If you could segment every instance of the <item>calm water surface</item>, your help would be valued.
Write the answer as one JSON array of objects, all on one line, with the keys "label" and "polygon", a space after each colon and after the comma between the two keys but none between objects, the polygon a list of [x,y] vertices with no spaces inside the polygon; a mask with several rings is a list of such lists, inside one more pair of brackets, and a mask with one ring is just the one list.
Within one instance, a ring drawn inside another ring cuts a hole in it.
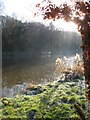
[{"label": "calm water surface", "polygon": [[52,76],[55,70],[55,65],[54,61],[46,59],[43,58],[42,60],[34,59],[30,60],[32,59],[25,59],[21,58],[23,59],[7,58],[9,59],[3,59],[2,75],[2,83],[3,87],[4,87],[8,86],[6,87],[10,88],[15,85],[20,84],[31,82],[33,82],[35,84],[42,84],[40,83],[44,84],[46,82],[51,80],[52,78],[53,80]]}]

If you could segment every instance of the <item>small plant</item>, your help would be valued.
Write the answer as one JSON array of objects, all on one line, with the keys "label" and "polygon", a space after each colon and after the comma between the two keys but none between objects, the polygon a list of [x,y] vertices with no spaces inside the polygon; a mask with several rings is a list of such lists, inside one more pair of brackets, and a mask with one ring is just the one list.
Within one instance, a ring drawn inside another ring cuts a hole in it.
[{"label": "small plant", "polygon": [[55,62],[56,68],[56,73],[60,73],[62,76],[60,77],[66,80],[67,79],[71,79],[76,77],[77,78],[78,78],[84,75],[84,66],[81,58],[80,57],[80,56],[77,52],[76,55],[74,57],[68,58],[65,56],[62,58],[57,58]]}]

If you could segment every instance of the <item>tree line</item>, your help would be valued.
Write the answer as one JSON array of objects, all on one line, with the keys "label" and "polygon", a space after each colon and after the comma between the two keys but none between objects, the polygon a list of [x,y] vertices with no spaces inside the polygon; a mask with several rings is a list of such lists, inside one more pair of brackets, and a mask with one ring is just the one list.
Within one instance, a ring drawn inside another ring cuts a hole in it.
[{"label": "tree line", "polygon": [[25,22],[23,23],[20,21],[11,17],[7,16],[6,17],[2,16],[2,50],[3,54],[8,55],[9,52],[13,57],[14,54],[21,53],[29,53],[29,55],[34,55],[41,54],[43,52],[51,52],[53,54],[62,54],[67,55],[67,54],[71,55],[76,53],[77,52],[81,52],[80,46],[81,42],[81,41],[80,37],[78,33],[59,30],[55,29],[55,28],[51,22],[48,27],[40,23],[30,22]]}]

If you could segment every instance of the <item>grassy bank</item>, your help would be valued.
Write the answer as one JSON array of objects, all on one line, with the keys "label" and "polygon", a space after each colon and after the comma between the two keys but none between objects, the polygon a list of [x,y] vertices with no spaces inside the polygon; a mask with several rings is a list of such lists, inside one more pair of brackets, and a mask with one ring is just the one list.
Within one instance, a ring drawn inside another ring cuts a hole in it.
[{"label": "grassy bank", "polygon": [[48,85],[42,86],[33,86],[30,88],[29,88],[19,96],[18,95],[13,98],[8,98],[4,97],[0,99],[0,118],[5,118],[9,120],[10,118],[15,119],[15,118],[23,120],[24,119],[34,120],[34,119],[38,120],[39,119],[44,119],[61,120],[79,120],[80,118],[76,112],[73,104],[77,102],[85,111],[85,99],[84,90],[80,84],[80,80],[76,79],[77,80],[69,81],[59,81],[46,84]]}]

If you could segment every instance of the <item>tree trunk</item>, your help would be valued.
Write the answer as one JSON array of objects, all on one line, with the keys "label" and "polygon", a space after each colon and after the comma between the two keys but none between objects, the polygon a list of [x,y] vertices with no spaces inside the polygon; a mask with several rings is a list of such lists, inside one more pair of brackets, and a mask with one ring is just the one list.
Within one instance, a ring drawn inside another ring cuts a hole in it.
[{"label": "tree trunk", "polygon": [[83,56],[84,61],[85,75],[85,82],[86,92],[85,93],[87,101],[87,111],[88,119],[90,120],[90,36],[89,32],[90,32],[88,28],[82,36],[82,42]]}]

